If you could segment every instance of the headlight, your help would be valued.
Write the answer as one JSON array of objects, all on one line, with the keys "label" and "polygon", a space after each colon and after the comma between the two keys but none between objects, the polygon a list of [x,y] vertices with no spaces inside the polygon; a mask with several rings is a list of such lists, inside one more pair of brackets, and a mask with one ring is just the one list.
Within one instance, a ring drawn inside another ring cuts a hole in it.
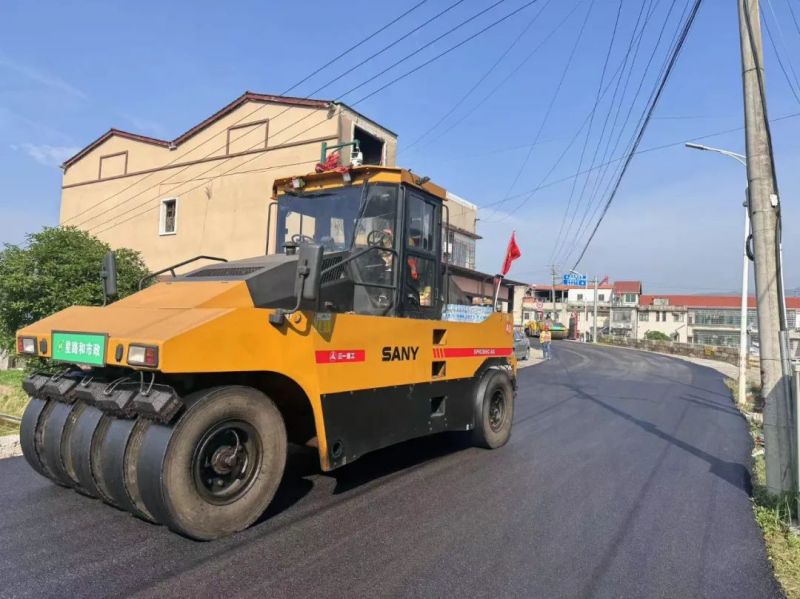
[{"label": "headlight", "polygon": [[127,363],[130,365],[144,366],[154,368],[158,366],[159,355],[157,346],[130,345],[128,349]]},{"label": "headlight", "polygon": [[29,354],[34,355],[38,352],[36,351],[37,341],[35,337],[19,337],[17,343],[17,350],[19,354]]}]

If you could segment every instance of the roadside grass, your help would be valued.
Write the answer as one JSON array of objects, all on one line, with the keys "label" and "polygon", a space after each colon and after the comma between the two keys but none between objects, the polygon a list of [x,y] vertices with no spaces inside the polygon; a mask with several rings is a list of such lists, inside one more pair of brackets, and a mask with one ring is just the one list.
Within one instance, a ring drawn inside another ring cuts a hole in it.
[{"label": "roadside grass", "polygon": [[[758,414],[762,411],[756,400],[760,395],[758,385],[750,384],[748,389],[747,402],[742,410],[751,415],[748,419],[755,446],[751,475],[753,490],[752,497],[755,519],[761,528],[765,541],[768,556],[776,576],[789,599],[800,599],[800,535],[792,527],[792,522],[798,519],[796,498],[790,493],[775,495],[768,492],[766,486],[765,460],[763,450],[763,430],[760,418],[752,418],[753,413]],[[726,379],[726,384],[732,391],[734,402],[737,395],[737,380]]]},{"label": "roadside grass", "polygon": [[[6,371],[0,371],[0,414],[4,414],[14,416],[21,417],[27,402],[27,397],[21,388],[21,384],[26,372],[19,370],[8,370]],[[19,429],[18,425],[12,424],[4,421],[0,421],[0,436],[17,433]]]}]

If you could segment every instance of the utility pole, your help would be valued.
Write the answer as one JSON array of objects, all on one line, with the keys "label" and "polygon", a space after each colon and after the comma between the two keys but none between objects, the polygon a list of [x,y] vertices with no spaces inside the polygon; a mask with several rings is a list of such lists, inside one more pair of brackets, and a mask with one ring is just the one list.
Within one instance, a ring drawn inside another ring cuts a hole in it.
[{"label": "utility pole", "polygon": [[781,320],[780,273],[778,239],[778,200],[773,177],[773,166],[766,126],[766,107],[763,102],[763,60],[758,0],[738,0],[745,117],[747,169],[749,196],[748,205],[752,227],[759,336],[762,395],[764,402],[764,427],[767,489],[773,493],[792,490],[790,401],[781,350]]},{"label": "utility pole", "polygon": [[552,307],[552,311],[551,318],[554,323],[559,319],[556,316],[556,305],[555,294],[556,276],[556,272],[555,265],[551,265],[552,284],[551,293]]},{"label": "utility pole", "polygon": [[598,278],[596,275],[593,282],[594,283],[593,314],[593,343],[597,344],[597,334],[598,294]]}]

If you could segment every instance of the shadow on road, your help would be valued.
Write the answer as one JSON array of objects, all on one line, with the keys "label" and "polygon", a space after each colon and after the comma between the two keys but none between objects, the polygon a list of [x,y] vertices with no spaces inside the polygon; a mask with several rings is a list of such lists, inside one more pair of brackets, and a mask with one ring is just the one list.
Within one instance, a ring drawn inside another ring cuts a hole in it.
[{"label": "shadow on road", "polygon": [[568,387],[579,396],[593,403],[636,425],[645,431],[703,460],[709,464],[711,473],[721,478],[726,482],[750,495],[752,488],[749,473],[746,467],[739,463],[725,461],[665,432],[648,421],[642,420],[620,409],[585,392],[577,386]]},{"label": "shadow on road", "polygon": [[470,447],[467,436],[463,433],[447,432],[412,440],[367,454],[354,462],[329,473],[322,472],[319,465],[318,453],[316,449],[302,446],[290,446],[283,478],[274,498],[266,512],[257,520],[258,524],[279,514],[297,504],[313,490],[315,485],[313,477],[328,477],[335,480],[334,495],[342,495],[362,486],[397,473],[404,473],[423,465],[428,462],[465,449]]},{"label": "shadow on road", "polygon": [[412,440],[367,454],[355,462],[339,469],[332,473],[336,480],[335,494],[341,494],[366,484],[398,472],[414,469],[430,461],[470,448],[469,438],[466,434],[457,432],[447,432],[431,436]]}]

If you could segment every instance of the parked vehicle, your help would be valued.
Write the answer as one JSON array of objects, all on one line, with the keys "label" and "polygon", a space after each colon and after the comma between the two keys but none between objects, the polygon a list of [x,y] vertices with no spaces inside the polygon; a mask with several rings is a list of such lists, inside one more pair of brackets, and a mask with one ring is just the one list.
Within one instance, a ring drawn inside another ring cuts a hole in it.
[{"label": "parked vehicle", "polygon": [[514,354],[517,360],[527,360],[530,353],[530,342],[525,332],[521,329],[514,329]]},{"label": "parked vehicle", "polygon": [[549,329],[551,333],[552,340],[559,340],[567,338],[567,327],[559,322],[553,322],[549,324]]}]

